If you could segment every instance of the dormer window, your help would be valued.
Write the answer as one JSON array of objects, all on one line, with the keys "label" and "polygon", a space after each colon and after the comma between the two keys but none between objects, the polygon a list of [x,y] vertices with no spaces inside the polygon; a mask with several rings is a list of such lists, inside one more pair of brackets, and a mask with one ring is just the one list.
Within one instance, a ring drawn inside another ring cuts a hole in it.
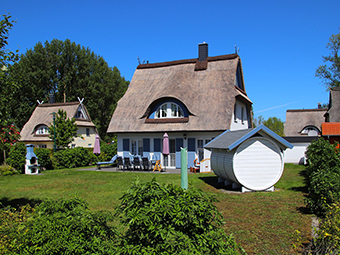
[{"label": "dormer window", "polygon": [[47,126],[46,125],[43,125],[39,126],[36,130],[35,134],[38,135],[47,135],[49,134],[49,130]]},{"label": "dormer window", "polygon": [[158,107],[156,111],[155,118],[182,118],[184,117],[184,113],[181,107],[177,104],[169,102],[167,102]]},{"label": "dormer window", "polygon": [[85,110],[84,107],[83,108],[81,104],[80,106],[79,106],[74,118],[79,119],[89,119]]},{"label": "dormer window", "polygon": [[161,98],[152,103],[149,107],[146,114],[146,120],[144,120],[148,123],[179,123],[188,122],[189,120],[189,114],[188,110],[183,103],[178,100],[174,98]]},{"label": "dormer window", "polygon": [[234,85],[236,86],[242,90],[244,90],[244,88],[241,77],[241,71],[240,66],[239,64],[237,68],[236,75]]},{"label": "dormer window", "polygon": [[319,136],[320,134],[320,132],[316,127],[312,126],[308,126],[304,128],[301,132],[301,134],[311,136]]}]

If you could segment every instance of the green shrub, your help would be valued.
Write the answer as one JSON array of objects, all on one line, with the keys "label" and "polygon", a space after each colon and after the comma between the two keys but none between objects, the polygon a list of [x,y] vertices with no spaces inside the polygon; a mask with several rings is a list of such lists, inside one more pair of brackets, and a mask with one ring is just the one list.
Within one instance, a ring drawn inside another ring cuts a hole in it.
[{"label": "green shrub", "polygon": [[37,207],[28,219],[21,221],[20,224],[13,224],[12,228],[7,228],[5,234],[0,228],[0,235],[4,236],[7,234],[6,242],[3,246],[9,251],[7,254],[116,254],[114,243],[116,239],[116,234],[114,228],[108,225],[108,221],[112,217],[108,214],[90,212],[85,201],[77,198],[72,199],[63,199],[56,201],[47,200]]},{"label": "green shrub", "polygon": [[52,158],[51,160],[52,154],[51,156],[52,152],[50,149],[42,148],[36,148],[35,147],[34,152],[38,159],[38,164],[39,162],[40,166],[48,170],[49,170],[53,169]]},{"label": "green shrub", "polygon": [[24,143],[21,142],[14,145],[13,145],[9,153],[9,155],[6,161],[6,163],[10,165],[15,168],[18,172],[23,173],[25,169],[26,157],[27,150],[26,147]]},{"label": "green shrub", "polygon": [[18,171],[14,169],[11,165],[9,165],[3,164],[5,165],[1,165],[0,168],[0,176],[12,175],[17,174],[18,174]]},{"label": "green shrub", "polygon": [[212,203],[216,200],[197,189],[191,189],[185,190],[173,184],[159,184],[153,179],[153,181],[142,184],[137,180],[129,190],[125,193],[121,199],[121,203],[117,208],[117,214],[121,219],[122,224],[127,227],[120,244],[120,246],[124,254],[237,254],[245,252],[236,243],[231,236],[227,236],[220,227],[223,222],[222,216]]},{"label": "green shrub", "polygon": [[76,147],[76,148],[61,150],[57,151],[53,156],[55,159],[59,168],[67,168],[80,167],[87,166],[91,163],[93,162],[94,156],[90,151],[85,148],[81,147]]},{"label": "green shrub", "polygon": [[103,143],[102,145],[101,143],[101,154],[105,155],[106,156],[100,159],[103,161],[109,161],[113,156],[117,154],[117,148],[116,143],[111,144],[107,144]]},{"label": "green shrub", "polygon": [[322,217],[327,210],[329,205],[340,199],[340,158],[337,149],[327,141],[321,138],[316,141],[313,141],[306,151],[307,161],[306,173],[308,190],[309,193],[305,200],[312,212]]}]

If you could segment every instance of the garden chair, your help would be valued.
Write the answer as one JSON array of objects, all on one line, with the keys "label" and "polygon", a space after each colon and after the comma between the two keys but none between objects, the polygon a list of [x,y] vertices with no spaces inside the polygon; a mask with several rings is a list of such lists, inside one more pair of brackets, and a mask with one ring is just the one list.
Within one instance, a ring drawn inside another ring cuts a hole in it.
[{"label": "garden chair", "polygon": [[112,157],[110,161],[102,162],[98,162],[96,163],[97,167],[98,170],[102,169],[99,167],[102,165],[112,165],[116,160],[118,156],[116,155],[113,157]]},{"label": "garden chair", "polygon": [[141,162],[139,157],[137,156],[133,158],[133,170],[134,170],[138,169],[141,170]]},{"label": "garden chair", "polygon": [[127,170],[131,170],[132,169],[132,165],[130,159],[130,157],[124,157],[124,170],[127,169]]},{"label": "garden chair", "polygon": [[144,170],[150,171],[148,170],[150,170],[151,164],[148,158],[147,157],[143,157],[142,160],[143,171]]},{"label": "garden chair", "polygon": [[117,157],[117,170],[118,170],[122,168],[122,170],[124,170],[124,166],[123,159],[122,157]]}]

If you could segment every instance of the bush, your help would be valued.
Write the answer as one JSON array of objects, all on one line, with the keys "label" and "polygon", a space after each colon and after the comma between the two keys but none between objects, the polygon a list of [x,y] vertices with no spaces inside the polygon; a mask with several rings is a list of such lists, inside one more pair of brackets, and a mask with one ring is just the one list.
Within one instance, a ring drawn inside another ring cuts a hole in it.
[{"label": "bush", "polygon": [[323,216],[327,210],[329,205],[340,199],[340,159],[337,148],[321,138],[316,141],[313,141],[306,151],[307,161],[308,164],[306,168],[307,184],[309,193],[305,200],[312,213],[314,213],[319,216]]},{"label": "bush", "polygon": [[12,166],[8,165],[4,164],[6,165],[1,165],[0,168],[0,176],[12,175],[17,174],[18,174],[18,170],[17,172]]},{"label": "bush", "polygon": [[24,143],[21,142],[14,145],[13,145],[9,153],[9,155],[6,161],[6,163],[10,165],[15,168],[18,172],[23,173],[25,169],[26,157],[27,150],[26,147]]},{"label": "bush", "polygon": [[35,147],[34,152],[38,159],[38,164],[39,162],[40,166],[48,170],[49,170],[53,169],[52,158],[51,160],[52,155],[52,151],[50,149],[42,148],[36,148]]},{"label": "bush", "polygon": [[[32,213],[29,218],[22,220],[13,220],[9,223],[18,222],[22,224],[14,224],[10,227],[5,227],[6,233],[3,232],[3,228],[0,228],[0,237],[6,237],[4,244],[2,242],[3,250],[10,251],[6,254],[116,254],[114,243],[116,239],[116,234],[113,227],[108,226],[108,221],[111,217],[109,214],[105,215],[99,212],[95,213],[90,212],[85,201],[77,198],[71,199],[63,199],[56,201],[47,200],[37,207]],[[17,212],[18,217],[20,218],[21,214]]]},{"label": "bush", "polygon": [[101,144],[101,156],[102,154],[106,156],[102,158],[102,161],[109,161],[113,156],[117,154],[117,147],[116,143],[112,143],[114,144]]},{"label": "bush", "polygon": [[220,227],[222,224],[222,216],[213,204],[215,200],[199,190],[195,189],[185,190],[173,184],[162,185],[153,180],[142,185],[137,179],[129,190],[125,193],[121,199],[121,203],[117,208],[117,214],[121,219],[121,221],[127,228],[121,240],[120,246],[124,254],[235,254],[244,253],[243,249],[239,247],[231,236],[227,236]]},{"label": "bush", "polygon": [[89,165],[93,160],[93,156],[90,151],[85,148],[81,147],[76,147],[76,148],[61,150],[54,153],[54,157],[56,161],[59,168],[66,168],[81,167]]}]

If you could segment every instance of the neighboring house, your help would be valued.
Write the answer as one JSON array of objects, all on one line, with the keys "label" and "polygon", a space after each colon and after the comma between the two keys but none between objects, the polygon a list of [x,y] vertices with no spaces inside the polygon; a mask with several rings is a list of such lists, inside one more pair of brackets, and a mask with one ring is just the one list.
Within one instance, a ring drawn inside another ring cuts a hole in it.
[{"label": "neighboring house", "polygon": [[292,149],[287,149],[285,153],[285,162],[288,163],[305,164],[305,153],[306,149],[312,141],[318,139],[321,135],[321,126],[324,121],[324,116],[328,109],[322,109],[319,104],[318,109],[309,109],[291,110],[287,110],[286,115],[286,121],[284,125],[284,132],[285,136],[284,138],[294,146]]},{"label": "neighboring house", "polygon": [[70,102],[68,103],[53,103],[39,104],[35,109],[28,122],[24,126],[20,133],[22,141],[26,144],[32,144],[36,147],[41,148],[53,148],[54,142],[53,140],[49,138],[49,133],[48,126],[53,125],[53,112],[57,113],[59,109],[64,110],[67,114],[67,118],[75,118],[75,122],[78,126],[77,135],[73,142],[70,143],[69,147],[85,147],[94,148],[95,136],[97,133],[95,126],[92,122],[88,113],[85,107],[82,103],[78,102]]},{"label": "neighboring house", "polygon": [[[193,166],[194,158],[203,159],[210,158],[210,152],[202,147],[227,129],[231,130],[246,129],[252,127],[251,112],[251,102],[246,93],[244,84],[241,60],[237,54],[224,55],[212,57],[208,57],[208,43],[199,44],[199,58],[151,64],[141,64],[137,68],[126,93],[120,100],[110,122],[107,132],[117,134],[118,155],[125,156],[138,155],[158,159],[168,168],[180,168],[180,147],[188,147],[188,167]],[[163,133],[169,134],[170,154],[167,158],[163,158],[161,153]]]},{"label": "neighboring house", "polygon": [[340,142],[340,88],[331,88],[330,90],[329,107],[325,115],[325,121],[322,125],[322,136],[326,139],[332,144],[336,142]]}]

